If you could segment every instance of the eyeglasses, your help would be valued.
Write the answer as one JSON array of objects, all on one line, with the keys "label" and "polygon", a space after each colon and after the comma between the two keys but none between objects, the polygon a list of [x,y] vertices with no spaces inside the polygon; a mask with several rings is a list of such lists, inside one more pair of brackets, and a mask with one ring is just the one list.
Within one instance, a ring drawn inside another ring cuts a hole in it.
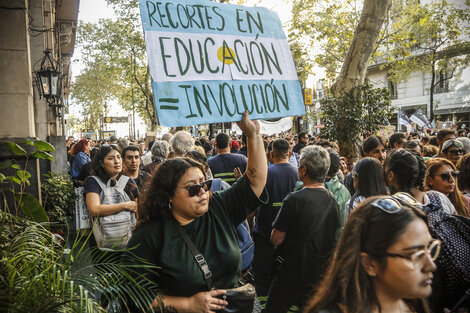
[{"label": "eyeglasses", "polygon": [[432,240],[428,247],[420,250],[408,256],[400,254],[392,253],[385,253],[386,256],[391,257],[396,257],[406,259],[411,261],[415,270],[423,267],[426,261],[426,255],[429,256],[432,261],[435,261],[438,257],[440,253],[441,243],[439,240]]},{"label": "eyeglasses", "polygon": [[406,204],[420,208],[423,206],[407,193],[400,192],[393,195],[394,196],[383,197],[376,200],[371,203],[372,206],[378,208],[387,213],[392,214],[396,213],[402,209],[402,203],[406,203]]},{"label": "eyeglasses", "polygon": [[432,176],[440,176],[442,180],[448,182],[450,181],[450,177],[452,176],[454,180],[457,179],[460,173],[459,171],[454,171],[450,172],[441,172],[440,174],[436,174]]},{"label": "eyeglasses", "polygon": [[466,152],[465,151],[464,149],[457,149],[453,150],[448,150],[447,153],[450,154],[454,156],[458,155],[462,155]]},{"label": "eyeglasses", "polygon": [[199,193],[201,188],[206,192],[210,190],[212,183],[212,179],[210,179],[205,181],[204,181],[199,184],[195,184],[190,186],[184,187],[179,187],[177,188],[187,189],[189,193],[189,196],[192,197],[197,196]]}]

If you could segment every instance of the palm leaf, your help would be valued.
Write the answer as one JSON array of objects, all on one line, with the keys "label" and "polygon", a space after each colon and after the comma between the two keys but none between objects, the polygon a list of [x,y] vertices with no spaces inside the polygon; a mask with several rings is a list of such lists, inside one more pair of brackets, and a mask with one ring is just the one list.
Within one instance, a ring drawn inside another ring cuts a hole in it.
[{"label": "palm leaf", "polygon": [[[87,242],[91,236],[77,235],[70,250],[66,249],[60,245],[60,240],[42,225],[37,223],[20,219],[4,212],[0,213],[0,310],[13,313],[20,312],[40,313],[59,312],[105,312],[97,299],[97,295],[104,295],[110,302],[118,300],[124,304],[130,300],[144,311],[152,301],[154,296],[147,291],[155,289],[155,284],[147,279],[141,274],[143,268],[149,271],[155,271],[155,267],[139,260],[140,266],[132,265],[111,263],[110,256],[95,257],[95,250],[85,249],[83,242]],[[93,258],[98,259],[98,264],[94,266],[90,265]]]}]

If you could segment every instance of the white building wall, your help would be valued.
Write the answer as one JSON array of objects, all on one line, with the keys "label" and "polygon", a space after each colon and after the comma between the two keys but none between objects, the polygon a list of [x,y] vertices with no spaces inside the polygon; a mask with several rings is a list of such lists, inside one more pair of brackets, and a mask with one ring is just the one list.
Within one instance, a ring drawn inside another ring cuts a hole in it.
[{"label": "white building wall", "polygon": [[[470,112],[470,66],[456,70],[453,77],[449,81],[449,92],[434,94],[434,111],[435,115]],[[430,98],[429,93],[431,85],[431,73],[415,72],[411,74],[410,78],[397,84],[397,99],[392,100],[392,104],[396,107],[407,109],[420,106],[429,113],[429,108]],[[371,83],[378,87],[388,87],[387,75],[385,70],[376,70],[368,72],[367,77]]]}]

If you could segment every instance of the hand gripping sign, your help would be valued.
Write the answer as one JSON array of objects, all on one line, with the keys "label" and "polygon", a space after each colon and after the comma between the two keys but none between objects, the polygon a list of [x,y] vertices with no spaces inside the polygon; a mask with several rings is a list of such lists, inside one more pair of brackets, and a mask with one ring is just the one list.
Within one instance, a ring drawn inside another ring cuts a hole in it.
[{"label": "hand gripping sign", "polygon": [[276,13],[264,8],[221,4],[206,0],[140,0],[140,7],[157,114],[159,123],[164,126],[181,126],[222,122],[238,121],[245,110],[249,111],[252,118],[272,118],[305,114],[301,90],[288,44],[279,19]]}]

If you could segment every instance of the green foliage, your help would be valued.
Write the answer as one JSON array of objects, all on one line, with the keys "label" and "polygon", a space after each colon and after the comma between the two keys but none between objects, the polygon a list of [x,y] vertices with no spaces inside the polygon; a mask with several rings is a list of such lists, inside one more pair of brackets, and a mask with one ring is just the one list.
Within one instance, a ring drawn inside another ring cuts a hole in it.
[{"label": "green foliage", "polygon": [[111,263],[109,257],[103,256],[98,258],[99,266],[91,266],[91,258],[95,252],[83,248],[83,244],[90,238],[78,237],[73,243],[71,249],[64,248],[59,238],[54,235],[40,224],[16,217],[5,212],[0,212],[0,302],[2,311],[11,313],[90,312],[105,312],[96,299],[96,295],[105,293],[106,297],[111,301],[115,299],[133,301],[143,307],[145,303],[151,302],[149,289],[155,287],[153,283],[142,277],[141,271],[154,271],[155,267],[148,265],[142,265],[136,266]]},{"label": "green foliage", "polygon": [[7,146],[11,152],[15,154],[15,155],[22,156],[26,155],[27,153],[24,149],[15,143],[13,142],[7,142],[9,141],[3,143],[6,145],[8,145]]},{"label": "green foliage", "polygon": [[[24,193],[19,193],[15,194],[15,198],[19,205],[24,215],[31,220],[40,223],[49,223],[49,218],[46,212],[39,201],[32,195],[28,193],[22,192]],[[49,229],[49,225],[44,225],[45,228]]]},{"label": "green foliage", "polygon": [[470,60],[470,26],[468,22],[470,18],[470,6],[444,0],[435,0],[428,3],[421,4],[417,2],[396,3],[391,13],[394,22],[391,26],[391,32],[386,41],[389,48],[385,54],[387,63],[382,68],[387,67],[390,80],[396,82],[407,79],[415,70],[431,74],[431,79],[427,89],[429,93],[430,113],[431,120],[433,119],[435,106],[434,95],[436,86],[441,83],[437,73],[445,71],[448,80],[452,78],[457,68],[468,65]]},{"label": "green foliage", "polygon": [[[352,88],[337,98],[330,96],[321,99],[321,120],[325,126],[321,132],[326,135],[332,140],[338,141],[341,149],[343,143],[349,143],[358,144],[358,140],[364,134],[368,132],[373,133],[379,129],[379,125],[383,125],[385,121],[391,117],[393,110],[391,103],[390,92],[388,88],[375,88],[370,84],[366,84]],[[346,157],[351,158],[351,156]]]},{"label": "green foliage", "polygon": [[45,209],[51,221],[51,229],[54,231],[63,231],[67,229],[68,222],[71,221],[74,215],[75,202],[76,198],[75,190],[72,182],[69,177],[62,174],[56,174],[51,172],[45,175],[47,177],[41,185],[42,189],[43,203]]},{"label": "green foliage", "polygon": [[73,96],[77,103],[82,106],[85,125],[90,128],[99,128],[99,114],[106,114],[105,109],[110,101],[116,100],[122,108],[128,111],[134,111],[139,114],[142,119],[152,124],[152,128],[156,127],[156,116],[152,91],[149,68],[147,62],[145,46],[138,8],[138,1],[134,0],[118,1],[108,0],[119,19],[100,19],[98,23],[80,23],[78,30],[77,44],[81,47],[85,68],[76,79],[74,86]]},{"label": "green foliage", "polygon": [[309,47],[310,51],[303,53],[299,46],[292,46],[293,50],[298,50],[300,54],[299,57],[303,59],[305,63],[318,65],[326,70],[327,78],[334,79],[340,71],[344,58],[345,58],[354,35],[354,29],[358,23],[362,7],[362,1],[309,0],[294,0],[292,11],[292,25],[289,31],[289,39],[297,43],[302,42],[306,42],[305,47]]},{"label": "green foliage", "polygon": [[3,197],[5,210],[9,210],[6,199],[8,194],[14,198],[14,209],[17,215],[19,208],[25,216],[37,222],[43,223],[48,221],[48,216],[38,200],[32,195],[25,192],[26,185],[31,186],[30,180],[31,174],[26,170],[29,158],[31,157],[53,161],[55,159],[47,152],[55,151],[54,147],[50,144],[41,140],[29,141],[31,140],[23,140],[24,144],[31,146],[31,151],[27,151],[16,143],[7,141],[3,143],[14,155],[27,158],[23,169],[16,160],[5,160],[0,163],[0,170],[11,173],[13,169],[16,175],[6,175],[0,172],[0,191]]},{"label": "green foliage", "polygon": [[[389,15],[389,19],[385,22],[380,34],[370,64],[385,64],[390,75],[389,79],[396,82],[407,79],[412,72],[417,71],[431,72],[434,68],[437,72],[443,68],[468,62],[468,59],[452,59],[452,56],[469,54],[470,27],[468,23],[470,19],[470,12],[468,4],[450,2],[446,0],[435,0],[425,3],[421,1],[394,1]],[[296,42],[309,42],[305,46],[312,47],[316,54],[302,52],[294,46],[300,53],[300,57],[325,69],[327,73],[327,78],[335,79],[338,74],[353,39],[355,29],[360,17],[363,1],[356,0],[348,1],[322,0],[294,0],[292,12],[292,25],[289,35],[290,40]],[[439,60],[445,61],[437,64]],[[438,53],[447,51],[449,53]]]},{"label": "green foliage", "polygon": [[386,42],[390,48],[386,56],[390,79],[394,81],[398,81],[408,78],[411,73],[415,71],[431,72],[449,65],[448,62],[459,62],[459,58],[452,61],[448,54],[455,56],[460,54],[458,50],[469,46],[470,28],[468,24],[470,17],[470,9],[466,6],[442,0],[435,0],[428,3],[420,4],[419,2],[409,1],[405,4],[398,2],[394,4],[391,14],[394,22],[391,26],[391,30]]}]

